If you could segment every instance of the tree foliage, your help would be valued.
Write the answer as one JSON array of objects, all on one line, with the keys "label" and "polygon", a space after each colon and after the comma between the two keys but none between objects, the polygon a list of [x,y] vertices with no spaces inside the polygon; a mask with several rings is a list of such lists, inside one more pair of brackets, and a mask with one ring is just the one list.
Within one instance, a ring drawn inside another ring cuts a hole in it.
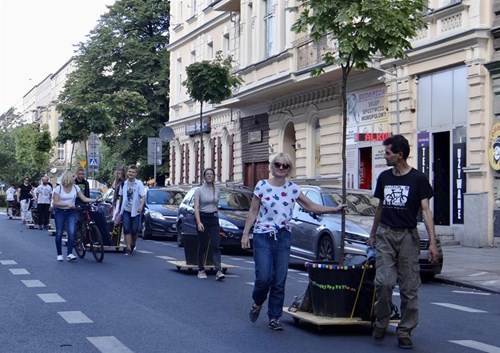
[{"label": "tree foliage", "polygon": [[[340,65],[342,72],[341,93],[343,106],[342,171],[342,179],[343,199],[346,203],[346,138],[347,116],[347,82],[349,74],[353,68],[363,70],[367,68],[375,56],[381,56],[389,58],[405,58],[407,50],[411,49],[411,39],[415,37],[418,31],[426,26],[423,17],[423,13],[426,7],[428,0],[299,0],[301,12],[299,18],[292,27],[293,31],[310,33],[311,39],[318,40],[327,36],[335,42],[336,47],[323,55],[324,66],[313,70],[312,75],[320,75],[327,65]],[[345,238],[345,214],[342,213],[342,237]],[[344,242],[340,244],[342,254]]]},{"label": "tree foliage", "polygon": [[223,58],[220,50],[213,61],[205,60],[193,63],[186,67],[186,71],[187,79],[182,83],[187,87],[188,93],[193,99],[199,102],[207,102],[213,104],[219,104],[225,99],[231,97],[233,88],[238,88],[242,81],[237,77],[231,74],[232,62],[232,57],[230,56]]},{"label": "tree foliage", "polygon": [[[57,141],[63,143],[67,141],[85,141],[92,132],[100,135],[107,148],[102,148],[110,155],[101,155],[101,161],[108,158],[119,159],[122,164],[139,163],[146,166],[147,154],[147,137],[155,137],[168,119],[169,55],[167,51],[170,1],[156,0],[118,0],[109,8],[109,12],[101,17],[95,28],[91,31],[86,42],[78,44],[75,59],[78,68],[71,73],[60,97],[58,108],[63,120]],[[107,179],[113,172],[115,168],[101,162],[100,170],[101,178]],[[168,171],[168,165],[164,165],[164,169]]]}]

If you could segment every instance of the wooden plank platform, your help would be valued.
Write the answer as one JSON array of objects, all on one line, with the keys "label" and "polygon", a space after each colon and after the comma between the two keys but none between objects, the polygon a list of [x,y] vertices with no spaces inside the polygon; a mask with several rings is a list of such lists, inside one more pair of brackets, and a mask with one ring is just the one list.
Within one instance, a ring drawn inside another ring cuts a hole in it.
[{"label": "wooden plank platform", "polygon": [[294,318],[295,322],[303,321],[311,323],[320,326],[343,325],[364,325],[371,326],[371,321],[366,320],[356,317],[351,318],[345,317],[332,317],[318,316],[311,313],[306,312],[302,311],[295,311],[297,312],[289,311],[289,307],[283,307],[283,312],[290,315]]},{"label": "wooden plank platform", "polygon": [[[167,262],[176,266],[178,271],[179,271],[184,268],[186,268],[188,272],[190,272],[198,269],[198,265],[187,264],[186,261],[171,260],[167,261]],[[222,273],[226,273],[229,268],[236,268],[237,266],[221,263]],[[205,269],[210,271],[215,269],[214,265],[204,265]]]}]

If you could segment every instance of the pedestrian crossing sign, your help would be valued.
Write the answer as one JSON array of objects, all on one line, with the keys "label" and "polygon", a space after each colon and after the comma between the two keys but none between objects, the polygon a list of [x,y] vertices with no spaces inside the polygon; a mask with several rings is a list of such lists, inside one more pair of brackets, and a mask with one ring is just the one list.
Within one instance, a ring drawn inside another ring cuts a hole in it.
[{"label": "pedestrian crossing sign", "polygon": [[89,166],[98,167],[99,164],[97,158],[89,158]]}]

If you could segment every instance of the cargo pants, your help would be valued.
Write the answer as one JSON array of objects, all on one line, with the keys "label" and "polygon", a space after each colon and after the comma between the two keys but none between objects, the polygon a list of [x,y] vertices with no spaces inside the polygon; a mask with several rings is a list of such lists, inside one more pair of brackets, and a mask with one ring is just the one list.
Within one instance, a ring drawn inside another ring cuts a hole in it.
[{"label": "cargo pants", "polygon": [[411,337],[411,331],[418,325],[418,290],[421,283],[419,271],[419,237],[417,229],[396,229],[380,224],[377,231],[376,242],[376,269],[375,284],[376,298],[374,313],[376,317],[375,326],[382,329],[386,329],[390,320],[393,288],[399,283],[401,305],[401,320],[396,330],[398,338],[405,337]]}]

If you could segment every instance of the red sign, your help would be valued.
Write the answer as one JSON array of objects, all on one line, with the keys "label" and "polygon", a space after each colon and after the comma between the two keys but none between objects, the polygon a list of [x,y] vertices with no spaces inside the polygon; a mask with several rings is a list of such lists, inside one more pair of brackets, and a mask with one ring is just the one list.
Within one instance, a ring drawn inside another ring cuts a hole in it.
[{"label": "red sign", "polygon": [[387,138],[392,136],[392,133],[360,133],[356,134],[356,141],[359,142],[382,142]]}]

